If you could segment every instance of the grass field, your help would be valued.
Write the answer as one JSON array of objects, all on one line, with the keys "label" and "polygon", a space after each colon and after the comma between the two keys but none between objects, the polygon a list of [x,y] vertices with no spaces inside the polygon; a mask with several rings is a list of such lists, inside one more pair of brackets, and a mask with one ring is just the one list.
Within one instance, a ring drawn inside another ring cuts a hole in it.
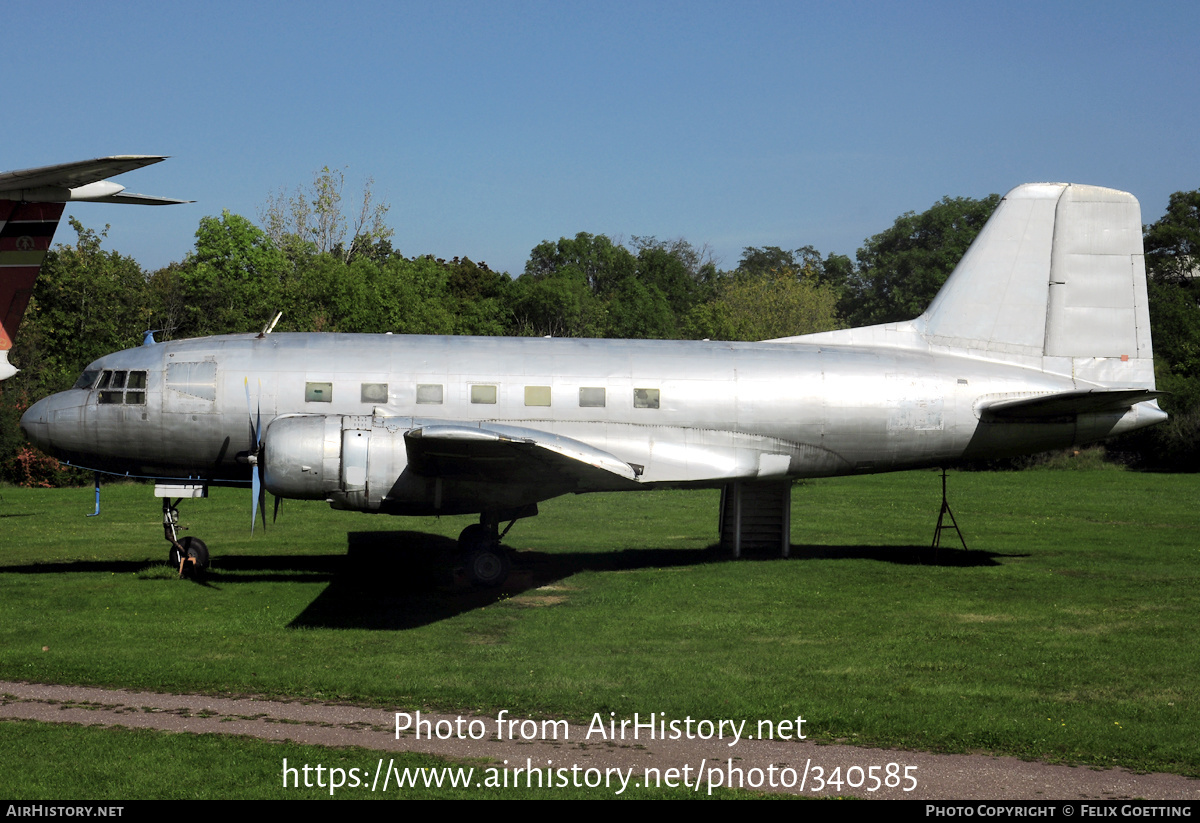
[{"label": "grass field", "polygon": [[[467,518],[393,519],[335,512],[320,504],[285,504],[278,526],[249,537],[249,494],[218,490],[210,500],[184,502],[181,520],[214,551],[214,568],[203,582],[176,580],[166,567],[157,503],[147,486],[105,486],[101,517],[90,518],[92,491],[0,489],[0,678],[183,691],[301,696],[370,704],[589,718],[594,712],[745,719],[805,717],[812,738],[939,751],[985,751],[1052,760],[1200,775],[1200,668],[1193,639],[1200,628],[1200,476],[1112,472],[952,473],[949,497],[971,551],[946,538],[936,555],[928,549],[940,502],[939,476],[928,471],[797,484],[793,494],[793,557],[728,560],[715,547],[717,494],[709,492],[574,497],[544,503],[541,517],[518,523],[504,542],[518,552],[512,582],[500,593],[478,593],[452,577],[445,557]],[[0,727],[0,760],[14,757],[12,723]]]}]

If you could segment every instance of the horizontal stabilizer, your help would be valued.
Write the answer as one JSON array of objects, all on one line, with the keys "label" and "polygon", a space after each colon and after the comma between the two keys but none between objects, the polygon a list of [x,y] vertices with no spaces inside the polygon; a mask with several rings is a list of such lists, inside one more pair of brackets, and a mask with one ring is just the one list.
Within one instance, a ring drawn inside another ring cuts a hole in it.
[{"label": "horizontal stabilizer", "polygon": [[1079,390],[990,402],[981,409],[984,418],[1001,420],[1046,418],[1088,413],[1109,412],[1120,412],[1141,402],[1154,400],[1165,392],[1136,389],[1101,389]]},{"label": "horizontal stabilizer", "polygon": [[123,192],[109,196],[98,202],[107,202],[138,205],[167,205],[186,204],[196,202],[191,200],[181,200],[133,193]]},{"label": "horizontal stabilizer", "polygon": [[428,476],[484,479],[493,482],[504,482],[508,479],[527,480],[531,472],[550,473],[575,479],[584,487],[598,482],[605,487],[617,478],[636,482],[638,473],[631,465],[606,452],[579,441],[538,430],[506,425],[461,423],[429,425],[409,431],[405,436],[409,465],[416,472]]},{"label": "horizontal stabilizer", "polygon": [[0,173],[0,200],[10,200],[22,202],[62,202],[83,201],[146,205],[164,205],[189,203],[194,201],[172,199],[124,192],[124,186],[109,182],[107,178],[160,162],[168,157],[153,155],[121,155]]},{"label": "horizontal stabilizer", "polygon": [[167,156],[121,155],[0,173],[0,193],[13,190],[49,187],[62,188],[76,188],[163,161]]}]

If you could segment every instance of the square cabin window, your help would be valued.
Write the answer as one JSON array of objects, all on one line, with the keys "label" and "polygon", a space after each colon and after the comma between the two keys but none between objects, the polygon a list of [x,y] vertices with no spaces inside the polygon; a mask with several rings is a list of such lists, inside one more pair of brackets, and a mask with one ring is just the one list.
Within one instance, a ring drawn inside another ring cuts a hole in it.
[{"label": "square cabin window", "polygon": [[551,387],[547,386],[526,386],[524,390],[524,398],[525,406],[542,406],[546,407],[551,406]]},{"label": "square cabin window", "polygon": [[332,402],[332,382],[306,382],[305,397],[305,402]]},{"label": "square cabin window", "polygon": [[471,386],[471,390],[470,395],[472,404],[496,404],[497,400],[497,385],[476,384]]},{"label": "square cabin window", "polygon": [[388,401],[388,384],[384,383],[361,383],[361,403],[381,403],[386,404]]},{"label": "square cabin window", "polygon": [[439,405],[443,403],[443,384],[418,384],[416,388],[416,404],[434,404]]},{"label": "square cabin window", "polygon": [[603,387],[581,387],[579,390],[579,407],[605,407],[606,403],[606,389]]},{"label": "square cabin window", "polygon": [[660,389],[634,388],[634,408],[657,409],[660,407]]}]

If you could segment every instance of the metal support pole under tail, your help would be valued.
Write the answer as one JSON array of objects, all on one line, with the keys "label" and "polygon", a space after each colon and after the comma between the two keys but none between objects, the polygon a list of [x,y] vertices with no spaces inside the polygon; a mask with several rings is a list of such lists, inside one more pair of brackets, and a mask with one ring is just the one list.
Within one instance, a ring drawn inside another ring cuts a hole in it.
[{"label": "metal support pole under tail", "polygon": [[[942,530],[954,528],[965,550],[969,550],[964,538],[948,503],[946,487],[946,470],[943,466],[941,470],[942,500],[941,507],[931,546],[935,551],[940,547]],[[950,520],[949,524],[944,523],[944,519],[948,515]]]},{"label": "metal support pole under tail", "polygon": [[95,500],[95,508],[94,512],[86,515],[88,517],[94,517],[100,515],[100,472],[96,471],[94,474]]}]

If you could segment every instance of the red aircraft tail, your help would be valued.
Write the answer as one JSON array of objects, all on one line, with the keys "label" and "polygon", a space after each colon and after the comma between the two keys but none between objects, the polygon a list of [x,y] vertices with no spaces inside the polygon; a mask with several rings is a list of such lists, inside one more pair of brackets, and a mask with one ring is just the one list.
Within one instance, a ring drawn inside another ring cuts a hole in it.
[{"label": "red aircraft tail", "polygon": [[34,284],[64,209],[65,202],[84,201],[152,205],[167,205],[191,202],[125,192],[124,187],[105,178],[159,162],[166,157],[145,155],[123,155],[0,173],[0,381],[10,377],[17,372],[7,359],[19,326],[32,295]]}]

